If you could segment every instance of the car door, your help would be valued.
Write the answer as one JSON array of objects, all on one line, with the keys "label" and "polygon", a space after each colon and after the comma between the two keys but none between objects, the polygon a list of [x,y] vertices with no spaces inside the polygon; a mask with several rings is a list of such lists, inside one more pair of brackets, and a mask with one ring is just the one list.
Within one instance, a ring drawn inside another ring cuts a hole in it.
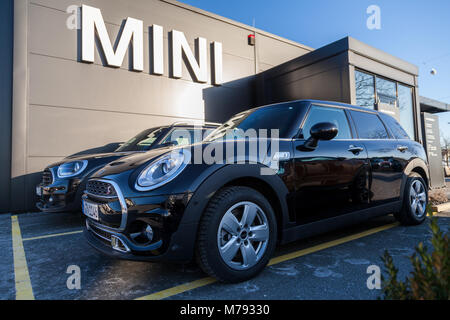
[{"label": "car door", "polygon": [[[343,108],[331,106],[312,105],[303,124],[299,138],[294,140],[294,165],[296,174],[295,191],[295,210],[298,224],[307,223],[348,213],[368,206],[368,162],[366,150],[358,140],[354,139],[354,135],[347,112]],[[309,132],[312,126],[321,122],[332,122],[338,127],[338,135],[330,141],[319,141],[317,147],[313,150],[305,150],[302,146],[310,136]]]},{"label": "car door", "polygon": [[397,200],[400,198],[400,191],[404,169],[408,162],[408,156],[407,147],[402,145],[399,141],[392,137],[377,113],[368,111],[361,111],[351,110],[350,113],[353,120],[359,137],[367,151],[370,164],[370,201],[372,206],[378,205]]}]

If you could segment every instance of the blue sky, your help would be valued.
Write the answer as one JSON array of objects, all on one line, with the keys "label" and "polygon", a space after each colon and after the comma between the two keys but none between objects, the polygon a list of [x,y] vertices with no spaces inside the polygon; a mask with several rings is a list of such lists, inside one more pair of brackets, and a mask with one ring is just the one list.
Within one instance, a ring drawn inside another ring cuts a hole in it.
[{"label": "blue sky", "polygon": [[[181,0],[185,3],[249,25],[253,25],[253,18],[258,28],[312,47],[318,48],[347,36],[351,36],[366,43],[405,60],[418,66],[420,70],[419,79],[419,94],[434,99],[450,103],[450,0],[444,0],[326,0],[215,0]],[[366,26],[368,15],[365,10],[371,5],[378,5],[381,10],[381,30],[369,30]],[[450,113],[441,114],[441,130],[450,137]],[[429,74],[432,68],[438,70],[436,75]]]}]

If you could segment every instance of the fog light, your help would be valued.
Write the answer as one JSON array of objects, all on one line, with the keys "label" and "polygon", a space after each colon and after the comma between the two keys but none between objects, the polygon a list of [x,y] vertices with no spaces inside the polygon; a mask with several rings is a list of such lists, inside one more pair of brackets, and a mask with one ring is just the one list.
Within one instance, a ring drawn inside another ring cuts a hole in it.
[{"label": "fog light", "polygon": [[130,250],[125,244],[124,244],[122,240],[115,236],[111,236],[111,245],[114,250],[126,253],[131,251]]},{"label": "fog light", "polygon": [[50,201],[51,203],[54,201],[53,197],[50,197],[49,199],[49,203]]},{"label": "fog light", "polygon": [[147,226],[144,231],[144,235],[148,240],[150,243],[153,239],[154,234],[153,230],[150,225],[147,225]]}]

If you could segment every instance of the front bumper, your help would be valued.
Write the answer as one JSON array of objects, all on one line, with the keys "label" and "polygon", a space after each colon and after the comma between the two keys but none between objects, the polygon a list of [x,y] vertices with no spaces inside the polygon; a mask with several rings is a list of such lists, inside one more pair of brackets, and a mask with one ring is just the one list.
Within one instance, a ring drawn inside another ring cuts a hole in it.
[{"label": "front bumper", "polygon": [[[83,201],[98,207],[98,218],[86,217],[85,235],[89,244],[103,253],[114,257],[131,260],[155,261],[166,260],[185,262],[191,260],[194,247],[197,224],[182,224],[181,220],[191,196],[191,194],[150,196],[133,198],[126,198],[122,193],[118,184],[110,180],[99,180],[99,182],[109,184],[115,188],[116,195],[111,198],[86,191],[83,197]],[[154,234],[150,240],[146,238],[144,232],[149,226]]]},{"label": "front bumper", "polygon": [[[60,180],[48,185],[39,184],[36,188],[36,192],[37,198],[36,207],[43,212],[54,212],[75,211],[79,211],[81,207],[81,200],[82,192],[79,192],[80,188],[80,182],[71,180]],[[81,185],[81,191],[83,188]]]},{"label": "front bumper", "polygon": [[[130,243],[128,239],[121,234],[107,231],[110,235],[105,237],[94,232],[92,226],[86,227],[83,232],[86,239],[89,245],[101,253],[111,257],[125,260],[138,261],[144,261],[155,262],[159,261],[178,262],[188,262],[192,260],[194,247],[194,242],[191,236],[196,233],[197,224],[184,224],[180,226],[179,230],[172,235],[168,249],[164,251],[158,251],[162,246],[162,242],[155,243],[153,249],[148,252],[134,251],[133,246],[127,248],[130,250],[121,250],[113,249],[113,245],[111,244],[111,240],[107,240],[112,235],[118,236],[122,241],[126,239],[123,243],[128,246]],[[154,254],[150,254],[153,250]]]}]

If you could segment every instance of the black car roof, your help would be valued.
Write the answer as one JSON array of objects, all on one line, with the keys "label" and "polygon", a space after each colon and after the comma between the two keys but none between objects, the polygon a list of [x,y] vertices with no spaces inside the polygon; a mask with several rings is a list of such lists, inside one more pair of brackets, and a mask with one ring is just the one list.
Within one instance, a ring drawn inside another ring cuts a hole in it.
[{"label": "black car roof", "polygon": [[379,111],[362,107],[344,103],[332,101],[319,100],[309,99],[304,99],[300,100],[296,100],[277,103],[272,104],[259,107],[250,110],[254,110],[268,107],[272,107],[285,104],[297,103],[304,102],[312,104],[320,104],[324,105],[337,106],[341,107],[354,109],[360,111],[375,113],[379,113]]}]

